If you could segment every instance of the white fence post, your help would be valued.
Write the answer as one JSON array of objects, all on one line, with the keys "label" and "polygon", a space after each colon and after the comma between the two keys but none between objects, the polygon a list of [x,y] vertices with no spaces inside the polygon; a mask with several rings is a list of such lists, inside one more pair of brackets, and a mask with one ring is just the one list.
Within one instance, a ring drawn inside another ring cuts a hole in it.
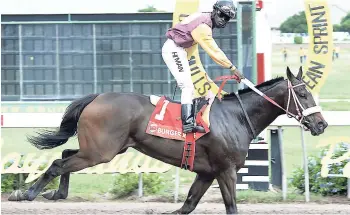
[{"label": "white fence post", "polygon": [[139,174],[138,189],[138,196],[141,197],[143,196],[143,183],[142,176],[143,176],[142,172],[140,173]]},{"label": "white fence post", "polygon": [[180,179],[178,178],[180,178],[179,173],[179,169],[180,168],[176,167],[175,183],[175,187],[174,198],[174,203],[177,203],[178,202],[179,188],[179,183]]},{"label": "white fence post", "polygon": [[283,200],[286,200],[287,198],[287,188],[288,190],[287,184],[286,167],[285,163],[284,154],[282,138],[282,126],[278,126],[278,137],[279,141],[278,141],[280,145],[280,149],[282,173],[282,184]]},{"label": "white fence post", "polygon": [[308,202],[310,201],[309,182],[309,178],[308,165],[307,153],[306,149],[305,140],[304,130],[302,126],[300,126],[301,132],[301,138],[303,153],[303,163],[304,169],[305,187],[305,201]]},{"label": "white fence post", "polygon": [[347,196],[350,200],[350,178],[348,178],[347,184],[348,182],[347,187]]}]

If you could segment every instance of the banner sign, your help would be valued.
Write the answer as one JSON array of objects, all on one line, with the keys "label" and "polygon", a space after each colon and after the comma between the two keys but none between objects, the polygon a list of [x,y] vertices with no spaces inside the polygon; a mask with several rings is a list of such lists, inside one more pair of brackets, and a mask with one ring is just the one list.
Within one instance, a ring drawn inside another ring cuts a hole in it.
[{"label": "banner sign", "polygon": [[[71,172],[74,174],[95,174],[118,173],[122,174],[127,173],[164,173],[170,170],[172,166],[168,164],[152,158],[140,153],[127,152],[116,156],[112,161],[81,170],[77,172]],[[51,152],[29,153],[25,155],[15,152],[9,153],[2,157],[1,162],[1,174],[7,174],[30,173],[26,179],[25,184],[33,181],[40,177],[50,166],[54,160],[61,159],[62,152]]]},{"label": "banner sign", "polygon": [[349,146],[349,150],[345,151],[344,152],[341,156],[336,158],[331,158],[335,155],[334,154],[335,147],[339,144],[345,143],[350,144],[350,137],[346,137],[336,136],[337,137],[332,137],[325,139],[324,138],[318,146],[319,147],[324,147],[329,146],[329,148],[326,155],[322,158],[321,162],[322,166],[321,171],[321,175],[322,177],[326,177],[330,174],[335,174],[331,172],[330,173],[329,166],[332,164],[341,164],[346,161],[346,163],[343,169],[342,176],[345,177],[350,178],[350,148]]},{"label": "banner sign", "polygon": [[[197,44],[187,49],[189,63],[191,70],[191,74],[193,85],[194,83],[195,93],[194,98],[197,98],[205,96],[214,97],[218,93],[219,87],[210,79],[205,71],[200,59],[198,48],[198,44]],[[199,4],[200,0],[177,0],[175,8],[173,15],[173,26],[180,22],[185,18],[191,14],[198,12]],[[223,91],[221,93],[222,95],[227,94],[227,92]]]},{"label": "banner sign", "polygon": [[304,73],[302,78],[304,82],[308,87],[313,94],[318,94],[321,88],[324,84],[332,67],[333,38],[332,36],[333,28],[332,23],[330,17],[330,13],[328,5],[326,0],[305,0],[305,10],[308,27],[308,31],[310,39],[309,47],[308,52],[307,67],[307,71]]}]

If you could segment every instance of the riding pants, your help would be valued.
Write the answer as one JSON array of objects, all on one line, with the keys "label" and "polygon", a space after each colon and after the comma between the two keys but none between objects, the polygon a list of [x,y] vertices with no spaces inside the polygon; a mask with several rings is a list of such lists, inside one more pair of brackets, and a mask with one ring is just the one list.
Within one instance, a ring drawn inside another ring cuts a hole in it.
[{"label": "riding pants", "polygon": [[176,45],[173,40],[169,39],[163,44],[162,50],[162,56],[164,61],[177,82],[178,87],[181,89],[181,104],[192,104],[192,100],[194,91],[193,81],[192,83],[190,67],[187,58],[187,53],[185,49]]}]

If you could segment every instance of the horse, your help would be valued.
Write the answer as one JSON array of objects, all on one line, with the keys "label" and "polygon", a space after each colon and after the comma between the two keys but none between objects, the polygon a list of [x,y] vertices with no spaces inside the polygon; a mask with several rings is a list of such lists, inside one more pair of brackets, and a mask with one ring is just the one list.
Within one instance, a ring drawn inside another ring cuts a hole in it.
[{"label": "horse", "polygon": [[[268,127],[278,116],[286,114],[297,119],[314,136],[322,134],[328,125],[310,93],[302,80],[302,67],[296,77],[288,67],[286,71],[287,78],[279,77],[263,82],[255,87],[276,103],[274,104],[248,88],[240,90],[236,93],[226,94],[221,99],[215,98],[209,114],[211,131],[196,141],[195,161],[193,171],[197,174],[182,207],[171,213],[189,214],[194,210],[202,197],[216,178],[218,182],[227,214],[233,214],[238,212],[236,202],[236,191],[237,173],[244,165],[250,142],[255,138],[253,130],[258,134]],[[149,96],[135,93],[121,93],[110,92],[101,94],[91,94],[74,101],[67,107],[59,128],[54,131],[44,130],[37,136],[28,137],[28,141],[39,149],[50,149],[64,144],[71,136],[78,135],[79,149],[67,149],[62,152],[62,159],[55,160],[43,175],[25,192],[17,191],[16,201],[28,200],[33,201],[47,184],[56,177],[60,176],[60,182],[58,190],[50,191],[42,196],[50,200],[67,199],[70,173],[110,161],[117,155],[123,153],[130,147],[153,158],[177,167],[181,165],[183,149],[183,141],[162,138],[145,133],[146,126],[155,107],[150,102]],[[237,93],[240,97],[243,107],[240,104]]]}]

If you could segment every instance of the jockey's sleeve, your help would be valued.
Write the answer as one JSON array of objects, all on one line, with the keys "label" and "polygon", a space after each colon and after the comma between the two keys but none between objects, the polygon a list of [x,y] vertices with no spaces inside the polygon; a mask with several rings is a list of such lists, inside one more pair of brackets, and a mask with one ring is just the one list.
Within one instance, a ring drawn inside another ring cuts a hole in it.
[{"label": "jockey's sleeve", "polygon": [[212,36],[212,29],[207,25],[205,24],[201,24],[195,28],[191,33],[191,34],[193,38],[208,54],[215,62],[225,68],[230,68],[232,65],[231,61],[230,61],[224,53],[218,46]]}]

